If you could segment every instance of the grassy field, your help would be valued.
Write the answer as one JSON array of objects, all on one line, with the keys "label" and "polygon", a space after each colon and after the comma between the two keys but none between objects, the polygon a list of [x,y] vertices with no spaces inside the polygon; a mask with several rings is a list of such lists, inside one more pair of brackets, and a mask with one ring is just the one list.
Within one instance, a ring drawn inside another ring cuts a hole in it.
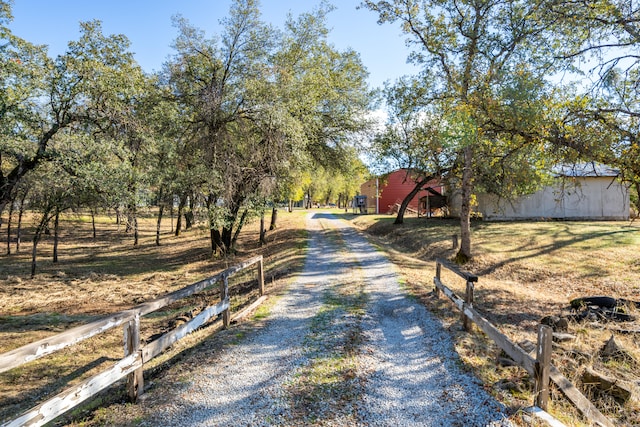
[{"label": "grassy field", "polygon": [[[116,226],[114,217],[99,217],[97,239],[93,241],[89,218],[72,214],[63,219],[59,263],[51,263],[52,237],[47,237],[39,247],[38,275],[29,279],[32,221],[28,221],[21,254],[0,255],[0,353],[68,328],[157,297],[211,275],[239,261],[260,253],[265,255],[267,287],[282,292],[288,278],[300,267],[305,248],[304,211],[280,213],[278,229],[267,234],[268,246],[258,247],[258,223],[250,223],[241,236],[236,256],[221,261],[210,257],[208,231],[200,226],[175,238],[167,219],[162,230],[162,246],[155,246],[155,223],[151,215],[142,221],[140,246],[134,248],[132,237]],[[600,295],[640,300],[640,224],[616,222],[515,222],[497,223],[477,222],[473,224],[474,260],[464,268],[478,275],[475,306],[487,318],[515,341],[535,341],[537,327],[542,316],[570,314],[569,301],[576,297]],[[458,232],[458,223],[454,220],[409,218],[404,225],[394,226],[392,217],[371,215],[356,216],[333,210],[335,214],[363,230],[397,265],[408,290],[439,316],[454,338],[465,365],[481,378],[488,389],[515,412],[532,404],[532,382],[523,370],[498,364],[499,351],[480,332],[463,333],[459,315],[445,298],[435,299],[432,293],[436,257],[453,258],[452,235]],[[554,346],[553,362],[580,388],[580,375],[586,366],[634,383],[636,396],[624,405],[586,388],[595,403],[620,425],[636,425],[640,415],[637,391],[640,380],[640,350],[639,333],[622,333],[617,330],[640,330],[640,322],[572,322],[569,330],[577,339]],[[122,330],[118,328],[111,334],[101,335],[71,349],[0,375],[0,421],[36,403],[46,395],[59,391],[66,382],[75,383],[122,357]],[[117,404],[124,396],[104,396],[60,422],[75,425],[108,425],[115,411],[125,411],[130,421],[138,416],[135,407]],[[179,381],[181,368],[175,362],[185,359],[181,356],[211,340],[212,329],[203,329],[162,357],[144,375],[150,381],[167,366],[175,366],[171,377]],[[203,302],[195,299],[156,313],[143,323],[144,338],[160,332]],[[622,363],[603,360],[597,353],[612,334],[635,359]],[[555,389],[551,412],[570,426],[587,425]],[[453,274],[443,273],[443,281],[461,295],[465,283]],[[0,233],[6,243],[6,229],[3,224]]]}]

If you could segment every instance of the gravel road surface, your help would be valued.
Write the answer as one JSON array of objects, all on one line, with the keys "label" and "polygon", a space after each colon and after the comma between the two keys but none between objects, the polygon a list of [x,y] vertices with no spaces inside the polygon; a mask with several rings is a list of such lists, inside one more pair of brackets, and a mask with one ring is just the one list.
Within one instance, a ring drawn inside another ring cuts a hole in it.
[{"label": "gravel road surface", "polygon": [[407,296],[401,288],[399,277],[389,260],[346,222],[326,213],[311,213],[307,218],[310,239],[304,270],[274,307],[264,327],[252,330],[235,343],[210,356],[184,383],[155,387],[150,393],[165,393],[173,397],[154,409],[154,416],[143,425],[201,426],[269,426],[273,425],[376,426],[509,426],[502,407],[484,391],[476,378],[462,371],[451,341],[439,322],[421,305]]}]

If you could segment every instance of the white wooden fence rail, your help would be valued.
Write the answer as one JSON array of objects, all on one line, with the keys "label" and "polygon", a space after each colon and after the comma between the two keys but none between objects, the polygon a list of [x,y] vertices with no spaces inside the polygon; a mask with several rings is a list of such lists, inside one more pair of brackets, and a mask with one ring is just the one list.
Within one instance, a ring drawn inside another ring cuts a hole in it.
[{"label": "white wooden fence rail", "polygon": [[[229,306],[228,278],[240,271],[258,263],[257,278],[260,297],[264,295],[263,257],[259,255],[229,268],[220,273],[176,291],[165,296],[92,322],[18,348],[0,355],[0,373],[7,371],[80,342],[118,326],[124,325],[124,358],[115,363],[112,367],[87,379],[75,386],[67,389],[14,419],[2,424],[2,427],[35,426],[43,425],[95,395],[124,377],[129,376],[127,386],[130,399],[134,400],[142,394],[143,386],[143,365],[214,317],[223,314],[224,326],[228,326],[230,317]],[[217,283],[221,284],[221,302],[206,308],[192,319],[144,346],[140,348],[140,318],[177,301],[203,291]]]},{"label": "white wooden fence rail", "polygon": [[[441,291],[449,298],[462,313],[463,321],[466,329],[471,331],[472,321],[521,367],[534,377],[536,384],[536,406],[545,406],[541,409],[546,410],[549,387],[549,378],[553,381],[568,399],[586,417],[597,425],[605,427],[614,427],[613,423],[598,410],[579,390],[550,363],[551,346],[550,331],[542,329],[539,334],[538,345],[535,358],[511,340],[474,309],[473,305],[474,285],[479,280],[476,275],[464,271],[445,260],[437,258],[436,263],[436,275],[434,279],[436,296]],[[442,282],[441,277],[442,266],[466,280],[466,293],[464,299],[458,296]]]}]

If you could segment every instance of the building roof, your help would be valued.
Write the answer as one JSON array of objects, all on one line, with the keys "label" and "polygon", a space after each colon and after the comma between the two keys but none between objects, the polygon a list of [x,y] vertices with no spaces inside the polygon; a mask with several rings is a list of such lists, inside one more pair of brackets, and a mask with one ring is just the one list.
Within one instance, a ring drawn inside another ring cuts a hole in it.
[{"label": "building roof", "polygon": [[571,177],[617,177],[620,173],[619,169],[612,168],[606,165],[595,162],[583,162],[585,163],[564,164],[558,165],[553,168],[552,171],[556,176]]}]

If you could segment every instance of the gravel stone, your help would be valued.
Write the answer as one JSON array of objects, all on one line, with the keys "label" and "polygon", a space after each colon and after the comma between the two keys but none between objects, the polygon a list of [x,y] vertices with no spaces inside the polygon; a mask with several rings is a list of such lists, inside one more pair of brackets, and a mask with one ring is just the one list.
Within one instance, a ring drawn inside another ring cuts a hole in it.
[{"label": "gravel stone", "polygon": [[[364,339],[359,352],[358,377],[364,378],[364,390],[358,402],[354,402],[355,413],[348,417],[338,413],[334,419],[316,419],[314,425],[403,426],[510,426],[502,406],[486,393],[477,379],[462,370],[451,340],[439,321],[417,302],[407,296],[400,288],[399,277],[390,261],[347,223],[330,214],[318,212],[309,214],[307,218],[310,240],[304,270],[274,307],[264,327],[243,337],[236,345],[226,347],[194,372],[190,383],[156,388],[149,393],[175,393],[170,401],[153,408],[153,416],[142,424],[148,426],[250,426],[303,425],[291,410],[292,406],[286,391],[300,368],[309,364],[309,353],[305,349],[305,339],[309,334],[311,320],[323,306],[323,293],[343,277],[356,275],[365,281],[368,301],[362,324]],[[326,230],[338,230],[350,256],[340,255],[340,244],[326,234]]]}]

